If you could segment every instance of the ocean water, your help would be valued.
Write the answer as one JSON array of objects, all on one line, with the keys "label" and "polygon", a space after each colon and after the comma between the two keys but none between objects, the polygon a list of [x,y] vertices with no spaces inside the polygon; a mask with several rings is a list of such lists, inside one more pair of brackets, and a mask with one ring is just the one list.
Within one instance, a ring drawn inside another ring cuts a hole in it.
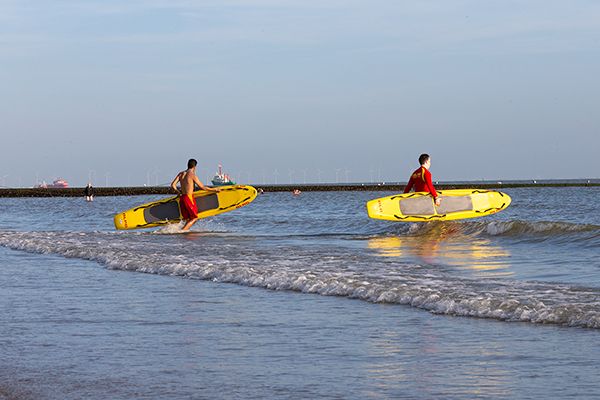
[{"label": "ocean water", "polygon": [[366,216],[365,201],[392,194],[384,192],[307,192],[295,197],[288,193],[266,193],[242,209],[198,222],[191,233],[180,234],[176,226],[140,231],[116,232],[111,217],[117,212],[161,197],[98,197],[92,204],[77,198],[0,198],[0,399],[211,398],[512,398],[600,397],[600,313],[600,188],[506,188],[513,204],[500,214],[477,219],[444,223],[410,224],[371,220]]}]

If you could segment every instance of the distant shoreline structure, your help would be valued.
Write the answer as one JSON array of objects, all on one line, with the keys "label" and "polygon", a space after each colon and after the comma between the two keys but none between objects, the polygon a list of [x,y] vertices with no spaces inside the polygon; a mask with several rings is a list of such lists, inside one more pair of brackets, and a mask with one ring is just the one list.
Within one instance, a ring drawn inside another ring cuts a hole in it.
[{"label": "distant shoreline structure", "polygon": [[33,188],[39,189],[58,188],[68,188],[69,186],[68,182],[62,178],[58,178],[53,181],[53,183],[49,184],[44,181],[40,182],[33,186]]},{"label": "distant shoreline structure", "polygon": [[[494,182],[482,181],[435,182],[436,189],[442,190],[468,188],[485,189],[528,188],[551,187],[600,187],[600,179],[574,179],[572,180],[500,181]],[[266,193],[271,192],[291,192],[298,189],[303,192],[326,191],[379,191],[402,192],[405,186],[404,182],[393,182],[385,183],[322,184],[249,184]],[[84,187],[70,187],[68,188],[0,188],[0,197],[84,197]],[[114,196],[165,195],[173,194],[167,186],[144,186],[142,187],[95,187],[95,196]]]}]

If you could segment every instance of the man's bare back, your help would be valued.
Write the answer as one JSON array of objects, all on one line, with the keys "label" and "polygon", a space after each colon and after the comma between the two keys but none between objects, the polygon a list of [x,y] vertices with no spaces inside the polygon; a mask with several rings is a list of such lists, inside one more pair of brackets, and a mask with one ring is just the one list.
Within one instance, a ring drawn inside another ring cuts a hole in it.
[{"label": "man's bare back", "polygon": [[[198,180],[192,168],[185,171],[180,172],[177,176],[181,186],[181,194],[185,195],[189,195],[193,193],[194,189],[194,184],[196,180]],[[202,185],[200,183],[198,186]]]},{"label": "man's bare back", "polygon": [[[195,167],[194,167],[178,173],[171,184],[171,188],[179,194],[182,195],[192,195],[195,187],[194,184],[198,186],[202,190],[218,192],[218,189],[206,187],[198,178],[195,173]],[[180,183],[181,189],[180,191],[177,187],[177,183]]]}]

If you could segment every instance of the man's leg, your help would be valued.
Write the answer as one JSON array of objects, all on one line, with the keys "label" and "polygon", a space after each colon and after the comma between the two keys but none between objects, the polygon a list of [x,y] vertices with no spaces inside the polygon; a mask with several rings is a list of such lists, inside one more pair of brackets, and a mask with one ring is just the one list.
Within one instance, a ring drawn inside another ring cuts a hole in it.
[{"label": "man's leg", "polygon": [[194,223],[197,222],[198,218],[194,218],[189,220],[188,219],[182,230],[189,230]]}]

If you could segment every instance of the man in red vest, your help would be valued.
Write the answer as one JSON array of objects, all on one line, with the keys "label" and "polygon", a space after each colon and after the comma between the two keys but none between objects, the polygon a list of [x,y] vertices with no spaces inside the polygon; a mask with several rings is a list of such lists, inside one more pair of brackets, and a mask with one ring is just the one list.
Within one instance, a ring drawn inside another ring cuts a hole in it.
[{"label": "man in red vest", "polygon": [[419,158],[420,167],[413,172],[404,190],[404,193],[408,193],[414,187],[415,192],[427,192],[431,194],[434,199],[436,206],[439,206],[441,202],[433,185],[430,171],[429,170],[431,163],[431,157],[427,154],[421,154]]}]

